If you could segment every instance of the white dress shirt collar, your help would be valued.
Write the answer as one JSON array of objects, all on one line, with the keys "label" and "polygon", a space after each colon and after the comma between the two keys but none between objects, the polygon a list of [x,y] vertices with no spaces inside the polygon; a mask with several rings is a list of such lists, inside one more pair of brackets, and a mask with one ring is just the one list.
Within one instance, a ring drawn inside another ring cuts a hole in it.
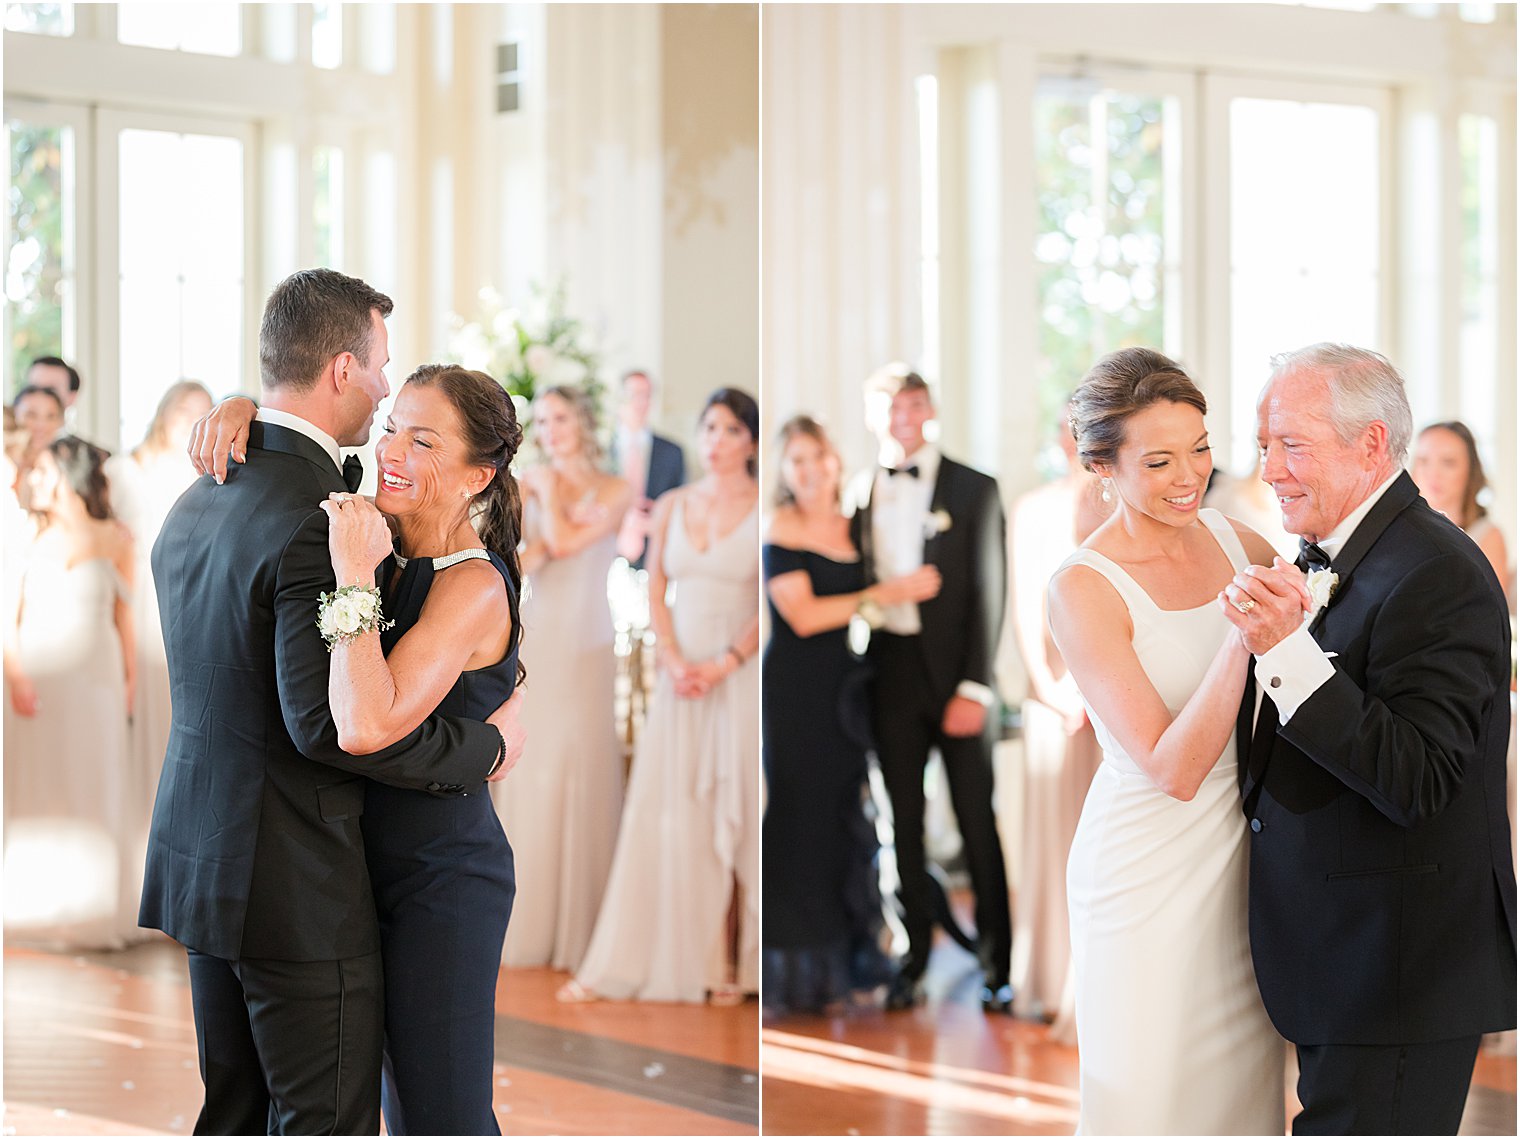
[{"label": "white dress shirt collar", "polygon": [[255,420],[268,423],[295,431],[314,441],[327,452],[337,470],[342,473],[342,458],[340,449],[336,441],[330,435],[307,420],[287,411],[262,406],[256,413]]},{"label": "white dress shirt collar", "polygon": [[1333,559],[1339,552],[1371,510],[1392,485],[1402,471],[1398,469],[1355,509],[1335,527],[1331,534],[1316,543],[1325,551],[1326,555]]}]

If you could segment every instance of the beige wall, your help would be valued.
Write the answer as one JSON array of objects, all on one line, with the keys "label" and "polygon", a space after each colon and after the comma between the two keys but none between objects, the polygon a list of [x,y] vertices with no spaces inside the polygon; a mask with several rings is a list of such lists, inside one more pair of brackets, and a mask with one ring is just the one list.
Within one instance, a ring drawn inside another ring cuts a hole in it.
[{"label": "beige wall", "polygon": [[757,8],[749,5],[668,5],[661,8],[661,128],[664,169],[660,270],[663,406],[668,426],[688,438],[697,412],[708,393],[720,386],[742,387],[758,398],[759,305],[759,25]]}]

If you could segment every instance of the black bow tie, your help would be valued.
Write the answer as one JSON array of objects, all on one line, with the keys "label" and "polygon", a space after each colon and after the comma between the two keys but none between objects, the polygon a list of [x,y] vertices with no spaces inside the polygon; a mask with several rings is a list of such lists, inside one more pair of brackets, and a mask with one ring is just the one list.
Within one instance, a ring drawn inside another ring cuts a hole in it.
[{"label": "black bow tie", "polygon": [[888,467],[883,468],[891,478],[899,475],[906,475],[917,480],[920,474],[920,468],[916,465],[908,465],[910,466],[900,468]]},{"label": "black bow tie", "polygon": [[349,455],[342,464],[342,476],[349,492],[356,492],[359,488],[363,478],[363,469],[361,461],[357,455]]},{"label": "black bow tie", "polygon": [[1306,572],[1317,570],[1327,569],[1331,563],[1329,555],[1318,545],[1305,539],[1300,539],[1300,553],[1296,563],[1300,569]]}]

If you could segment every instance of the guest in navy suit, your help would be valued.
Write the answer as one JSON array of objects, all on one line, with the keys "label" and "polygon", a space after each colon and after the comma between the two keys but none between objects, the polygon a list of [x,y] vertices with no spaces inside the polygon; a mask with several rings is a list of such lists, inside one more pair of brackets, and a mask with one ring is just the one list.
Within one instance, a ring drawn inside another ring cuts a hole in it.
[{"label": "guest in navy suit", "polygon": [[623,377],[618,427],[612,443],[611,458],[614,471],[628,481],[634,493],[632,508],[626,514],[619,534],[618,551],[634,569],[642,569],[647,549],[651,514],[654,501],[668,491],[683,484],[685,480],[684,454],[678,443],[650,431],[647,424],[653,395],[653,381],[643,370],[632,370]]},{"label": "guest in navy suit", "polygon": [[1242,713],[1242,795],[1251,835],[1249,902],[1252,959],[1267,1012],[1281,1034],[1298,1046],[1302,1113],[1293,1122],[1294,1134],[1456,1134],[1482,1034],[1516,1026],[1516,892],[1506,800],[1506,760],[1509,726],[1510,631],[1504,595],[1490,564],[1473,540],[1427,505],[1402,467],[1413,425],[1401,376],[1376,352],[1321,343],[1278,357],[1257,407],[1263,476],[1281,502],[1286,530],[1299,535],[1318,611],[1305,625],[1289,566],[1255,567],[1234,579],[1221,606],[1256,657],[1255,677],[1264,698],[1252,733],[1250,689]]}]

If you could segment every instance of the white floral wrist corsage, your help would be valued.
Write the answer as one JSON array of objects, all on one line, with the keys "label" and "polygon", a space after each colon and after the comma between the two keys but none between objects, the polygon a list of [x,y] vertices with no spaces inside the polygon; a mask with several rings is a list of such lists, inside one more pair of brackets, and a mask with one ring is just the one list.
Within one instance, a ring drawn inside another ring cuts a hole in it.
[{"label": "white floral wrist corsage", "polygon": [[384,620],[381,610],[381,596],[379,588],[354,584],[340,587],[332,592],[320,594],[317,625],[330,652],[340,643],[354,639],[372,630],[383,631],[394,626],[395,622]]}]

